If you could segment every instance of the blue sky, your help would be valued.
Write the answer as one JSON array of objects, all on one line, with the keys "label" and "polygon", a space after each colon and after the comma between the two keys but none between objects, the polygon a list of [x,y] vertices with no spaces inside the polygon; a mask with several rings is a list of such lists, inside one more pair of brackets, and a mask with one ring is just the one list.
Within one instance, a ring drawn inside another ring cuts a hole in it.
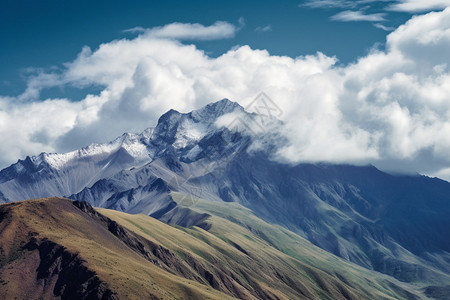
[{"label": "blue sky", "polygon": [[[402,12],[385,12],[386,2],[378,2],[354,6],[336,5],[309,5],[304,1],[146,1],[139,0],[121,1],[62,1],[58,0],[32,1],[3,0],[0,4],[0,31],[2,67],[0,71],[0,95],[16,95],[22,93],[26,83],[24,79],[30,71],[28,68],[41,68],[60,67],[63,62],[71,61],[80,51],[83,46],[87,45],[94,49],[102,43],[117,39],[131,37],[124,30],[138,26],[148,28],[177,22],[209,25],[219,20],[239,25],[240,18],[246,23],[233,38],[214,41],[195,42],[198,47],[204,50],[211,56],[218,56],[236,45],[249,45],[255,49],[266,49],[273,55],[284,55],[295,57],[300,55],[313,54],[320,51],[329,56],[336,56],[341,63],[348,63],[363,55],[378,42],[382,48],[387,32],[372,25],[381,24],[387,27],[395,27],[407,20],[410,14]],[[332,16],[349,9],[363,9],[365,14],[386,13],[384,22],[351,22],[333,21]],[[66,89],[67,96],[81,97],[84,93]]]},{"label": "blue sky", "polygon": [[229,98],[245,107],[259,92],[265,92],[283,110],[284,134],[288,141],[276,154],[277,159],[288,163],[317,162],[372,164],[391,172],[419,172],[450,180],[450,55],[450,0],[361,0],[269,1],[18,1],[2,0],[0,4],[0,61],[0,169],[28,155],[36,155],[42,152],[67,152],[95,142],[100,143],[111,140],[125,132],[140,132],[155,125],[159,116],[171,108],[186,112],[223,98]]}]

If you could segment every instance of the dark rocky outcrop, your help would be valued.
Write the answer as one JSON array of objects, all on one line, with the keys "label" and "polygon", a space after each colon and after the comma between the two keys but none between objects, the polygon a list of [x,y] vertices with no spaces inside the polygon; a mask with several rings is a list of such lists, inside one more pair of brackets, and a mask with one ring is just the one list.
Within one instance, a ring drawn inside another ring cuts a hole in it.
[{"label": "dark rocky outcrop", "polygon": [[448,286],[429,286],[425,288],[425,294],[429,297],[434,299],[438,299],[443,300],[449,299],[450,295],[450,285],[446,285]]},{"label": "dark rocky outcrop", "polygon": [[90,270],[84,265],[84,261],[76,254],[71,253],[62,246],[46,239],[40,240],[33,237],[23,248],[29,251],[39,251],[39,255],[40,259],[39,266],[36,271],[38,281],[43,281],[44,286],[53,286],[53,295],[62,299],[100,299],[104,300],[113,299],[118,299],[105,282],[101,281],[94,271]]}]

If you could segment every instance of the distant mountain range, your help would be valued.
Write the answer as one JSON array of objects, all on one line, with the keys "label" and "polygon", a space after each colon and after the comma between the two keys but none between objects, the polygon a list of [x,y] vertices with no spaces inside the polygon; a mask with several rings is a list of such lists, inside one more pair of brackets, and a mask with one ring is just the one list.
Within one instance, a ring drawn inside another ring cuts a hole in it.
[{"label": "distant mountain range", "polygon": [[[214,232],[214,221],[218,218],[246,230],[263,242],[291,258],[308,260],[294,244],[304,237],[314,245],[331,253],[316,259],[314,266],[323,271],[328,267],[316,262],[334,255],[340,257],[336,280],[345,283],[347,279],[337,275],[353,263],[362,267],[374,278],[382,278],[375,271],[386,274],[392,288],[392,298],[415,298],[428,297],[446,299],[450,286],[450,183],[439,179],[422,176],[396,176],[385,173],[372,166],[360,166],[325,164],[305,164],[291,165],[273,160],[276,149],[283,141],[280,121],[253,113],[249,113],[236,103],[225,99],[186,114],[172,110],[161,116],[156,127],[148,129],[140,134],[126,134],[107,144],[96,144],[65,154],[42,154],[21,160],[0,172],[0,202],[9,202],[35,198],[62,197],[88,202],[95,207],[110,209],[133,214],[145,214],[173,225]],[[297,238],[279,240],[259,224],[267,224]],[[243,211],[259,220],[256,227],[249,224]],[[224,241],[233,247],[249,252],[227,236]],[[348,283],[355,298],[365,298],[356,292],[362,288]],[[247,286],[247,292],[258,298],[278,298],[273,295],[252,293]],[[219,289],[210,283],[212,287],[234,297],[242,297],[229,289]],[[296,292],[291,290],[283,295],[290,299]],[[215,233],[221,237],[222,228]]]}]

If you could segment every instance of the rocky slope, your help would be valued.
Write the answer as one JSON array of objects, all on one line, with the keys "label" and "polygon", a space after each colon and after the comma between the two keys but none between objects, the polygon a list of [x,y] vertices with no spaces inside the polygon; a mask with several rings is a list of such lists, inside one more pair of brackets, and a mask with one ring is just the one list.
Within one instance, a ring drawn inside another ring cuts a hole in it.
[{"label": "rocky slope", "polygon": [[[51,198],[25,201],[0,205],[0,298],[5,299],[177,299],[345,299],[420,299],[425,297],[422,291],[381,275],[350,264],[312,245],[300,237],[283,229],[264,222],[247,211],[243,221],[239,214],[234,214],[240,222],[248,222],[246,228],[212,213],[204,222],[208,230],[196,227],[186,229],[173,227],[144,215],[131,215],[111,210],[102,209],[98,211],[85,202],[73,202],[67,199]],[[283,241],[296,249],[296,255],[288,255],[275,247],[274,240]],[[263,228],[266,233],[271,235],[271,240],[266,241],[253,232],[257,228]],[[245,209],[234,204],[228,204],[231,211]]]},{"label": "rocky slope", "polygon": [[[140,135],[126,134],[109,144],[95,145],[66,154],[44,154],[26,159],[0,171],[0,198],[5,202],[48,196],[66,196],[73,199],[86,201],[97,207],[103,207],[131,213],[144,213],[169,223],[185,226],[201,225],[210,213],[193,210],[198,198],[214,203],[236,203],[249,209],[259,217],[272,224],[278,224],[306,238],[314,244],[344,259],[369,269],[387,274],[405,282],[413,282],[425,286],[442,286],[447,282],[450,271],[450,218],[450,183],[438,179],[421,176],[395,176],[382,172],[371,166],[358,167],[345,165],[313,164],[288,165],[272,160],[280,139],[278,121],[265,119],[261,123],[262,116],[248,113],[237,104],[225,99],[193,112],[184,114],[172,110],[163,115],[155,128],[146,130]],[[183,199],[174,200],[173,193],[183,193]]]}]

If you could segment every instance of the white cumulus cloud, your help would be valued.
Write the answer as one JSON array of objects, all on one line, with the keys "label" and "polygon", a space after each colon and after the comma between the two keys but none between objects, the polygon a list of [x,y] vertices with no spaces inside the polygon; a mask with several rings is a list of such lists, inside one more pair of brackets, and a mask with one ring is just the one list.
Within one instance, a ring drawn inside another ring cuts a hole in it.
[{"label": "white cumulus cloud", "polygon": [[[126,131],[138,132],[155,125],[158,117],[171,108],[186,112],[225,97],[238,102],[245,107],[263,90],[284,113],[279,117],[287,124],[284,130],[288,142],[280,148],[278,159],[292,163],[305,162],[373,163],[386,169],[401,171],[416,171],[444,176],[450,168],[450,100],[450,59],[448,55],[450,47],[450,9],[414,17],[387,36],[386,51],[374,50],[366,56],[351,64],[344,66],[336,65],[337,59],[320,53],[295,58],[270,55],[266,50],[256,50],[246,46],[236,47],[216,58],[210,57],[194,46],[183,44],[173,39],[163,39],[150,34],[142,34],[134,38],[111,41],[94,50],[85,47],[73,61],[64,65],[62,73],[40,72],[29,79],[28,89],[18,97],[0,97],[0,165],[4,166],[26,155],[47,151],[67,151],[95,142],[108,141]],[[104,87],[99,94],[89,95],[77,103],[65,99],[37,99],[42,89],[60,85],[89,86],[93,85]]]},{"label": "white cumulus cloud", "polygon": [[389,6],[388,9],[396,11],[411,12],[413,13],[434,10],[441,10],[450,7],[450,0],[425,0],[427,1],[421,0],[399,0]]}]

